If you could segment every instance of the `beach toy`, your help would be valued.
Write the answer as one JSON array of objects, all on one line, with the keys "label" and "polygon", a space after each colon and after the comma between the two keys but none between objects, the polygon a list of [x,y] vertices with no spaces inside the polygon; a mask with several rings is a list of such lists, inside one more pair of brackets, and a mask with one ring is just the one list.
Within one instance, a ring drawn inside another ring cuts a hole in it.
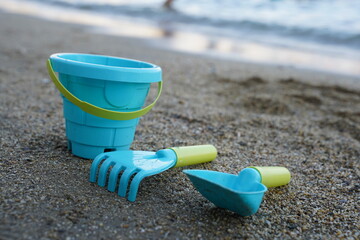
[{"label": "beach toy", "polygon": [[285,167],[249,167],[242,170],[238,175],[206,170],[185,170],[183,171],[189,178],[199,192],[206,198],[218,207],[227,209],[237,213],[242,216],[248,216],[256,213],[262,201],[264,194],[267,190],[267,187],[273,187],[285,185],[290,182],[290,173]]},{"label": "beach toy", "polygon": [[[121,58],[97,55],[70,53],[60,53],[51,55],[47,63],[48,72],[52,80],[62,95],[68,147],[74,155],[92,159],[102,152],[121,150],[128,150],[133,141],[135,132],[140,117],[147,113],[155,104],[161,94],[162,82],[161,68],[149,63]],[[142,109],[152,82],[158,82],[158,94],[153,103]],[[54,73],[59,72],[59,79]]]},{"label": "beach toy", "polygon": [[129,189],[128,200],[131,201],[135,201],[139,185],[142,179],[146,177],[160,173],[170,168],[203,163],[211,161],[215,159],[217,155],[217,151],[215,147],[211,145],[200,145],[196,146],[177,147],[156,151],[158,152],[144,151],[135,151],[127,150],[103,153],[97,156],[93,161],[90,171],[90,182],[97,182],[99,186],[104,187],[106,186],[109,168],[112,167],[109,176],[107,189],[113,193],[116,189],[116,185],[118,184],[119,174],[123,171],[119,182],[118,195],[122,197],[126,197],[129,180],[133,176]]}]

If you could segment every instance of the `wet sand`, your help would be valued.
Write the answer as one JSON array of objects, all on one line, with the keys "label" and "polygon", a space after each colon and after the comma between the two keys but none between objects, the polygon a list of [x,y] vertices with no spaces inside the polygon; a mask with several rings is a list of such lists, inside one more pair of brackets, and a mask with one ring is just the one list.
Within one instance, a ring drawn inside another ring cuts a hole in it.
[{"label": "wet sand", "polygon": [[[0,239],[245,239],[342,239],[359,239],[359,229],[360,89],[359,78],[273,66],[222,60],[178,53],[152,48],[138,40],[90,33],[81,26],[46,21],[18,15],[0,13],[0,147]],[[196,191],[181,169],[172,169],[142,181],[136,202],[132,203],[88,181],[90,161],[73,156],[67,151],[61,98],[47,74],[44,61],[55,52],[82,52],[132,58],[154,63],[162,67],[164,75],[164,91],[158,103],[150,113],[142,118],[138,126],[132,149],[155,151],[164,148],[209,143],[215,145],[219,153],[215,162],[189,167],[221,171],[235,174],[243,168],[252,165],[286,166],[292,173],[292,180],[288,186],[269,189],[258,212],[251,217],[241,217],[234,213],[215,207]]]}]

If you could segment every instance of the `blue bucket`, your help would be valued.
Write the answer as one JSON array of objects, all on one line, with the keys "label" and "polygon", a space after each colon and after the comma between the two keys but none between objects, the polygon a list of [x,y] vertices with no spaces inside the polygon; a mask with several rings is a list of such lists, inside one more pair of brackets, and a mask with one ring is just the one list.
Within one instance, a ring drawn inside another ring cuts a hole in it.
[{"label": "blue bucket", "polygon": [[[99,154],[107,151],[128,150],[132,144],[137,125],[140,117],[148,112],[155,104],[161,94],[162,84],[161,68],[149,63],[121,58],[97,55],[70,53],[58,53],[50,56],[47,65],[50,76],[56,86],[62,94],[66,129],[66,134],[68,141],[68,146],[74,155],[85,158],[93,159]],[[153,103],[142,109],[151,86],[153,82],[158,82],[158,95]],[[54,71],[59,73],[59,78],[55,75]]]}]

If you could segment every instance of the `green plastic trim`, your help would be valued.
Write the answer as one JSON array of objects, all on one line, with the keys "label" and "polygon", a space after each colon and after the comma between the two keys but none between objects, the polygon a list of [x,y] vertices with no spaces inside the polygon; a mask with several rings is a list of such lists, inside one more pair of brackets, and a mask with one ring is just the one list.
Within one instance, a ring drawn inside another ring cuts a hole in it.
[{"label": "green plastic trim", "polygon": [[158,93],[156,99],[149,105],[143,109],[131,112],[121,112],[113,111],[101,108],[79,99],[66,89],[63,85],[59,80],[54,71],[52,67],[50,59],[47,59],[47,67],[50,77],[62,95],[74,104],[84,111],[90,114],[103,118],[114,120],[129,120],[137,118],[142,116],[149,112],[153,107],[156,103],[160,96],[162,91],[162,81],[158,82]]}]

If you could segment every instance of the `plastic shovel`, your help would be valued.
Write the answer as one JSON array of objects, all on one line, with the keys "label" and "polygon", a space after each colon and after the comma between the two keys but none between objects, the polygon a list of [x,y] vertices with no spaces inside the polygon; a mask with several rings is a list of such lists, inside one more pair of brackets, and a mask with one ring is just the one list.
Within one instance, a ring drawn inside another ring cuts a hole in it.
[{"label": "plastic shovel", "polygon": [[290,172],[285,167],[249,167],[242,170],[238,175],[206,170],[184,170],[183,172],[188,176],[195,187],[202,195],[218,207],[227,209],[237,213],[242,216],[248,216],[256,213],[262,201],[264,194],[267,190],[267,187],[274,187],[287,184],[290,180]]},{"label": "plastic shovel", "polygon": [[[118,191],[118,195],[122,197],[126,197],[129,182],[132,176],[133,177],[130,185],[128,197],[128,201],[135,201],[139,185],[142,179],[146,177],[160,173],[172,167],[180,167],[190,165],[203,163],[211,161],[215,159],[217,155],[217,151],[215,147],[211,145],[197,145],[199,146],[177,147],[161,150],[156,152],[144,151],[135,151],[127,150],[102,153],[95,158],[91,166],[90,173],[90,182],[97,182],[99,186],[104,187],[106,186],[109,169],[111,168],[108,179],[108,190],[114,192],[118,183],[119,183]],[[122,171],[122,174],[119,182],[119,176]]]}]

